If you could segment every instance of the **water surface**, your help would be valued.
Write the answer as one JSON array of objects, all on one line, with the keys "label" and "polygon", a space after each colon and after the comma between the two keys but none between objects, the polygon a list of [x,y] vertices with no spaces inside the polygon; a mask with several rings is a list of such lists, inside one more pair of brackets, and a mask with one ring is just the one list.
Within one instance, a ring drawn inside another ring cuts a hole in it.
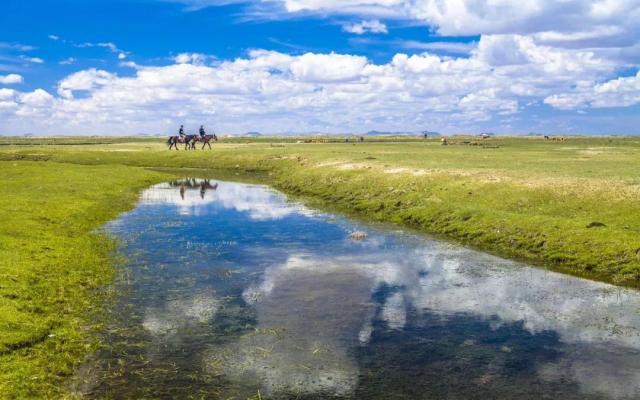
[{"label": "water surface", "polygon": [[[139,206],[109,224],[106,229],[122,241],[121,251],[127,258],[118,282],[113,288],[116,298],[104,339],[108,345],[85,372],[89,378],[85,390],[90,397],[134,398],[321,399],[625,399],[640,398],[640,293],[546,271],[410,233],[361,224],[341,217],[311,210],[264,186],[189,179],[158,185],[143,192]],[[367,231],[367,239],[359,241],[348,238],[353,231]]]}]

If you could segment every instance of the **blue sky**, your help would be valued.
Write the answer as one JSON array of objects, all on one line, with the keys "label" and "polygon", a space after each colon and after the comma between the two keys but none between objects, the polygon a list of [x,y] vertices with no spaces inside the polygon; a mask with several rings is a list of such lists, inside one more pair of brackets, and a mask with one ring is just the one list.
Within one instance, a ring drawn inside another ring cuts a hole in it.
[{"label": "blue sky", "polygon": [[635,0],[553,1],[546,0],[486,2],[478,0],[229,0],[51,1],[8,0],[0,14],[0,134],[104,134],[169,133],[183,122],[190,130],[203,123],[221,132],[307,133],[312,132],[343,133],[373,130],[406,131],[434,130],[446,133],[492,131],[500,133],[617,133],[640,134],[640,2]]}]

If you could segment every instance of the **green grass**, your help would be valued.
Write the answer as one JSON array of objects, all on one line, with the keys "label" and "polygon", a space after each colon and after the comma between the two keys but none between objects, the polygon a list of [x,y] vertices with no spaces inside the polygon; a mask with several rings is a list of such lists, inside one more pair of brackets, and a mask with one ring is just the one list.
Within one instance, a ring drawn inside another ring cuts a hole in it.
[{"label": "green grass", "polygon": [[60,145],[21,140],[19,145],[0,146],[3,185],[0,201],[4,217],[0,222],[0,283],[0,397],[58,397],[64,393],[64,383],[78,361],[97,344],[88,340],[85,330],[92,310],[98,309],[102,299],[93,295],[95,289],[109,280],[111,273],[108,255],[112,244],[94,230],[134,203],[138,189],[165,177],[161,172],[189,176],[213,175],[227,179],[252,177],[316,205],[370,220],[394,222],[504,256],[526,260],[551,269],[626,286],[640,287],[640,138],[571,138],[565,142],[546,141],[540,138],[496,138],[474,144],[477,139],[459,137],[448,147],[435,140],[404,142],[387,141],[356,143],[298,144],[295,137],[285,141],[272,138],[222,140],[213,151],[169,152],[161,141],[118,140],[105,145],[99,138]]},{"label": "green grass", "polygon": [[96,289],[109,282],[113,272],[109,257],[114,243],[96,231],[101,225],[132,205],[136,198],[138,190],[163,177],[159,174],[141,169],[113,166],[81,166],[65,164],[29,162],[0,162],[0,176],[4,183],[0,189],[0,207],[2,214],[0,225],[0,346],[0,398],[60,398],[66,391],[65,386],[78,362],[98,344],[88,339],[87,332],[91,326],[90,322],[103,300]]}]

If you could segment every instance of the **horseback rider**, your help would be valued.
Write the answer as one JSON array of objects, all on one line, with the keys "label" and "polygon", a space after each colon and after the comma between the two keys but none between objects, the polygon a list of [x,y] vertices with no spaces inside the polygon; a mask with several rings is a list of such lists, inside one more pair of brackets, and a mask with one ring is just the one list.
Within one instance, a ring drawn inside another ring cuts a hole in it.
[{"label": "horseback rider", "polygon": [[179,131],[179,135],[181,140],[184,140],[185,134],[183,125],[181,125]]},{"label": "horseback rider", "polygon": [[203,139],[206,133],[202,124],[199,130],[199,134]]}]

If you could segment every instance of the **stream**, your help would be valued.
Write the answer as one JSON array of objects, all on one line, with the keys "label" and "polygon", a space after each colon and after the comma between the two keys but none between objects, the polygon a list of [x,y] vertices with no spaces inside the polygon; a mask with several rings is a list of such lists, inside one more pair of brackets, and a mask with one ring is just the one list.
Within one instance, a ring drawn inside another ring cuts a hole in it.
[{"label": "stream", "polygon": [[125,260],[111,289],[114,297],[101,338],[105,345],[82,370],[81,391],[90,398],[337,399],[640,399],[640,292],[573,277],[511,261],[385,225],[368,225],[337,215],[310,209],[265,186],[191,178],[157,185],[144,191],[136,208],[106,225],[105,230],[121,242],[119,253]]}]

